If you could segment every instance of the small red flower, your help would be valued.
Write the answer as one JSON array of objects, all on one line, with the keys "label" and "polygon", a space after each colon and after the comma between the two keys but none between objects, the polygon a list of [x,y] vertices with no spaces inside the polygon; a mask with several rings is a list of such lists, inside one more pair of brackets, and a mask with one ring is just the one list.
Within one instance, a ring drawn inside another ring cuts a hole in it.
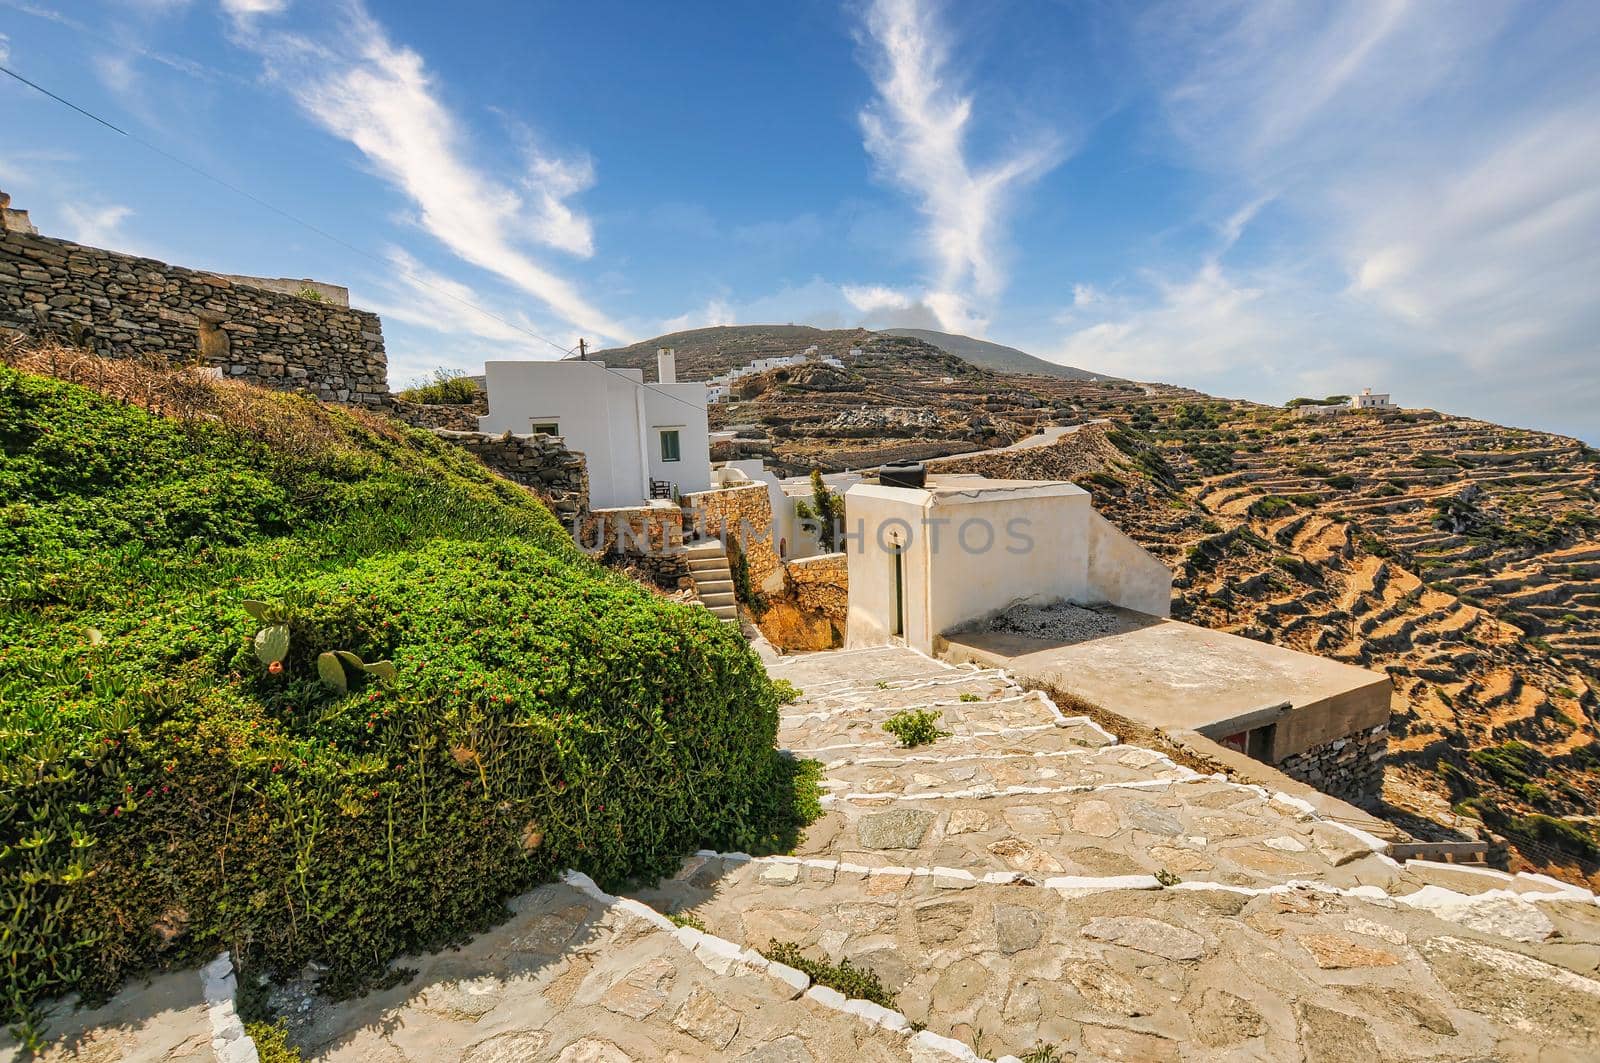
[{"label": "small red flower", "polygon": [[268,667],[268,672],[275,675],[283,672],[283,665],[281,661],[272,661]]}]

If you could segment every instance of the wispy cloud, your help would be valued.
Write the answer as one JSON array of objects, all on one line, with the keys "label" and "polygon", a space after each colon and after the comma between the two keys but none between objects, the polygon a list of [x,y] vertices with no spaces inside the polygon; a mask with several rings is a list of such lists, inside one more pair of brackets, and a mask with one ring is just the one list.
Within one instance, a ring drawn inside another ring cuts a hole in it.
[{"label": "wispy cloud", "polygon": [[415,205],[417,223],[462,260],[498,276],[541,302],[557,317],[592,336],[621,337],[624,329],[582,295],[576,285],[535,258],[531,247],[540,246],[584,257],[594,253],[591,223],[568,201],[594,181],[588,159],[564,159],[538,152],[529,137],[524,142],[525,170],[508,178],[472,161],[465,125],[441,102],[436,82],[419,53],[395,43],[359,3],[350,3],[341,22],[321,40],[270,28],[260,1],[235,5],[234,40],[263,57],[269,78],[291,95],[309,119],[355,146],[383,178],[406,195]]},{"label": "wispy cloud", "polygon": [[78,203],[66,203],[59,208],[67,226],[67,237],[75,242],[96,247],[121,248],[128,244],[121,230],[121,223],[134,213],[130,207],[115,204],[95,206]]},{"label": "wispy cloud", "polygon": [[0,63],[5,63],[10,61],[11,54],[9,37],[5,33],[0,33]]},{"label": "wispy cloud", "polygon": [[[1356,6],[1165,3],[1146,15],[1138,36],[1182,162],[1217,181],[1220,211],[1208,221],[1219,241],[1196,261],[1152,263],[1151,271],[1120,286],[1121,298],[1097,307],[1074,306],[1060,355],[1110,371],[1157,371],[1258,396],[1262,386],[1326,379],[1331,366],[1367,373],[1333,390],[1371,383],[1410,401],[1538,424],[1578,428],[1599,384],[1589,369],[1600,312],[1592,297],[1600,270],[1600,128],[1591,120],[1600,71],[1588,58],[1600,44],[1600,11],[1587,4],[1483,3],[1465,20],[1431,5],[1386,1]],[[1241,240],[1272,205],[1268,238],[1241,252]],[[1560,389],[1529,382],[1560,379]]]},{"label": "wispy cloud", "polygon": [[927,251],[934,268],[929,291],[922,300],[950,330],[984,330],[984,308],[1005,288],[1004,262],[1005,217],[1018,191],[1050,169],[1061,156],[1056,140],[1036,137],[984,166],[967,157],[974,105],[949,67],[951,43],[927,0],[872,0],[865,13],[864,28],[871,55],[870,68],[877,96],[859,115],[866,147],[885,179],[914,196],[926,223]]}]

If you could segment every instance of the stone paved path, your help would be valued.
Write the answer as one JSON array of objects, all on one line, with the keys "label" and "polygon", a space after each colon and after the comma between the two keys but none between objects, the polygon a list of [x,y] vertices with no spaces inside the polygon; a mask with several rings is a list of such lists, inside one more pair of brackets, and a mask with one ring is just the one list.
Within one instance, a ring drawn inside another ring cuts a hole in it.
[{"label": "stone paved path", "polygon": [[[1191,771],[1150,750],[1128,747],[993,671],[951,667],[902,649],[770,659],[769,669],[805,691],[785,712],[779,739],[787,749],[825,762],[825,811],[794,856],[698,853],[672,878],[626,898],[608,897],[580,874],[515,899],[509,920],[456,950],[400,961],[416,972],[401,986],[338,1003],[290,987],[273,998],[309,1060],[624,1063],[662,1060],[967,1062],[1047,1049],[1054,1060],[1592,1060],[1600,1057],[1600,909],[1592,894],[1540,877],[1388,859],[1380,841],[1323,820],[1297,799]],[[159,980],[161,1000],[125,990],[81,1040],[85,1059],[244,1061],[214,1034],[196,986]],[[844,997],[757,953],[775,941],[794,941],[811,960],[865,966],[895,994],[895,1011]],[[894,710],[937,708],[951,737],[904,750],[880,728]],[[669,922],[664,913],[695,919],[706,931]]]},{"label": "stone paved path", "polygon": [[[663,911],[693,913],[712,934],[752,948],[793,940],[813,959],[854,962],[878,974],[909,1021],[991,1057],[1050,1045],[1065,1060],[1594,1058],[1600,1049],[1600,914],[1591,895],[1549,881],[1387,859],[1378,840],[1322,820],[1295,798],[1195,773],[1150,750],[1122,746],[1086,719],[1065,719],[1045,697],[1019,689],[1000,672],[948,666],[899,648],[769,659],[769,669],[804,692],[783,714],[780,744],[825,763],[825,812],[793,859],[702,853],[676,877],[636,896]],[[880,727],[893,711],[934,708],[952,737],[903,750]]]}]

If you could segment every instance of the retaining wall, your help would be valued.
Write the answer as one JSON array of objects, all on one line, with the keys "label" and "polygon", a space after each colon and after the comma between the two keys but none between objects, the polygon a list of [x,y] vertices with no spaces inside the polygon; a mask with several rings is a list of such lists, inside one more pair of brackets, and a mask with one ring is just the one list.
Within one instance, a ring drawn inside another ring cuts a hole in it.
[{"label": "retaining wall", "polygon": [[228,377],[274,388],[304,391],[326,401],[376,406],[388,402],[387,363],[380,322],[375,314],[257,286],[244,281],[42,236],[8,222],[0,234],[0,327],[32,335],[47,335],[91,347],[101,355],[218,367]]}]

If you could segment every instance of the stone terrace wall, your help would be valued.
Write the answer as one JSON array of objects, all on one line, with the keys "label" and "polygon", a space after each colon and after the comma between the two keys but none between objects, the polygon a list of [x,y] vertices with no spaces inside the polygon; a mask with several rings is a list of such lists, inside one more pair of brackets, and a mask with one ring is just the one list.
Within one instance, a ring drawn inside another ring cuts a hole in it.
[{"label": "stone terrace wall", "polygon": [[247,285],[220,276],[33,234],[7,225],[0,233],[0,328],[90,343],[102,355],[218,366],[226,376],[265,386],[304,391],[326,401],[379,406],[388,401],[387,364],[380,322],[376,315]]},{"label": "stone terrace wall", "polygon": [[758,627],[771,643],[783,650],[804,651],[829,649],[843,645],[848,609],[848,571],[845,553],[833,553],[784,562],[784,582],[782,593],[768,596],[767,609],[758,617]]},{"label": "stone terrace wall", "polygon": [[776,591],[781,587],[783,564],[776,551],[770,495],[766,483],[755,482],[682,495],[682,504],[697,512],[701,534],[708,537],[733,538],[748,561],[752,587],[759,591]]},{"label": "stone terrace wall", "polygon": [[847,556],[840,551],[786,562],[785,571],[793,588],[796,604],[803,609],[819,613],[843,627],[847,620],[848,608],[848,573]]},{"label": "stone terrace wall", "polygon": [[1361,806],[1370,806],[1380,801],[1388,739],[1387,725],[1379,725],[1367,731],[1355,733],[1289,756],[1274,766],[1287,775],[1331,795]]},{"label": "stone terrace wall", "polygon": [[546,498],[556,515],[570,530],[575,519],[587,514],[589,509],[589,486],[584,454],[567,449],[558,437],[540,434],[494,434],[435,429],[436,435],[471,452],[489,467],[507,478],[531,488]]},{"label": "stone terrace wall", "polygon": [[454,431],[473,433],[478,431],[480,415],[487,411],[478,404],[426,404],[410,402],[397,397],[392,399],[391,410],[392,414],[414,427],[426,429],[448,429]]}]

